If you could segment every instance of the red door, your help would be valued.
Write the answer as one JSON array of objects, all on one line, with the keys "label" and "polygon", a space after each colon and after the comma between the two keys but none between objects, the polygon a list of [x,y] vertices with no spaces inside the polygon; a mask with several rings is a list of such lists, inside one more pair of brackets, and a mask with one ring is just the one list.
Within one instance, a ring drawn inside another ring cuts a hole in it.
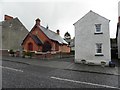
[{"label": "red door", "polygon": [[28,43],[28,49],[29,51],[33,51],[33,44],[32,43]]}]

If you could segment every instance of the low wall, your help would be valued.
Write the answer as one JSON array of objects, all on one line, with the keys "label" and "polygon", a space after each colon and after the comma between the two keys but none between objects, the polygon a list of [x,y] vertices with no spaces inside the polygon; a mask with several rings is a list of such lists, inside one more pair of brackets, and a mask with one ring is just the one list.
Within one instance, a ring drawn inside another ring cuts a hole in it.
[{"label": "low wall", "polygon": [[0,56],[8,56],[9,55],[8,50],[0,50]]},{"label": "low wall", "polygon": [[[49,59],[56,58],[65,58],[74,57],[74,54],[72,53],[63,53],[59,52],[55,53],[57,52],[53,53],[52,52],[42,53],[44,52],[36,53],[32,52],[32,58],[45,59],[45,58]],[[0,55],[5,56],[9,56],[9,54],[8,50],[1,50],[0,53]],[[22,57],[24,55],[21,55],[19,51],[16,51],[14,54],[14,56],[18,57]],[[13,56],[13,55],[12,54],[12,56]]]},{"label": "low wall", "polygon": [[65,58],[74,57],[74,55],[70,53],[43,53],[39,54],[33,54],[33,56],[31,57],[36,58],[42,58],[42,59],[46,58],[50,59],[55,58]]},{"label": "low wall", "polygon": [[34,58],[38,58],[42,59],[47,58],[52,58],[52,57],[51,53],[45,53],[41,54],[33,54],[32,57]]}]

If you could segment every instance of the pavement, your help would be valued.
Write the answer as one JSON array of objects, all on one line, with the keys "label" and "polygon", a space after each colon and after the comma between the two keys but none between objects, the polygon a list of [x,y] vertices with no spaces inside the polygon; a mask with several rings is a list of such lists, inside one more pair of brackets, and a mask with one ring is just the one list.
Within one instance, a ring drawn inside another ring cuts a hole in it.
[{"label": "pavement", "polygon": [[97,73],[101,74],[116,75],[120,75],[119,71],[119,67],[107,67],[109,66],[103,67],[99,66],[95,65],[97,66],[93,65],[95,66],[80,64],[75,64],[73,60],[75,58],[63,58],[59,59],[61,58],[57,59],[39,59],[31,58],[33,59],[28,58],[16,57],[4,56],[3,55],[2,60],[7,61],[15,62],[24,64],[33,65],[48,67],[57,68],[67,70],[82,72]]}]

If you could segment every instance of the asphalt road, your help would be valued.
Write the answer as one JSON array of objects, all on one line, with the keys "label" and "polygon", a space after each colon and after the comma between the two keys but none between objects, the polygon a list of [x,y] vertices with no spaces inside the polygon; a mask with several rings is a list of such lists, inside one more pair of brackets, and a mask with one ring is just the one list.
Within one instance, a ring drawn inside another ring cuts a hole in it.
[{"label": "asphalt road", "polygon": [[93,73],[81,72],[65,70],[55,68],[45,67],[29,65],[15,62],[6,61],[2,61],[2,66],[0,66],[1,69],[2,67],[2,87],[5,88],[113,88],[117,89],[119,84],[118,81],[119,80],[118,76],[114,75],[109,75]]}]

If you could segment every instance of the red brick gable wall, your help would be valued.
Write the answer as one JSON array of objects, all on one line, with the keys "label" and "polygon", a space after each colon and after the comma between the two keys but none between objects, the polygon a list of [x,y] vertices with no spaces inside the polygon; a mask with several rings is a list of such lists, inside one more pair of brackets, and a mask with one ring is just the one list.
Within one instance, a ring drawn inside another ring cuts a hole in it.
[{"label": "red brick gable wall", "polygon": [[31,43],[33,44],[33,51],[41,51],[42,50],[42,46],[38,46],[30,36],[28,36],[25,40],[23,44],[24,50],[27,51],[28,51],[28,44]]},{"label": "red brick gable wall", "polygon": [[33,34],[38,36],[40,40],[41,39],[43,42],[47,41],[51,42],[47,37],[40,29],[41,28],[35,27],[37,28],[32,28],[34,29],[30,32]]}]

